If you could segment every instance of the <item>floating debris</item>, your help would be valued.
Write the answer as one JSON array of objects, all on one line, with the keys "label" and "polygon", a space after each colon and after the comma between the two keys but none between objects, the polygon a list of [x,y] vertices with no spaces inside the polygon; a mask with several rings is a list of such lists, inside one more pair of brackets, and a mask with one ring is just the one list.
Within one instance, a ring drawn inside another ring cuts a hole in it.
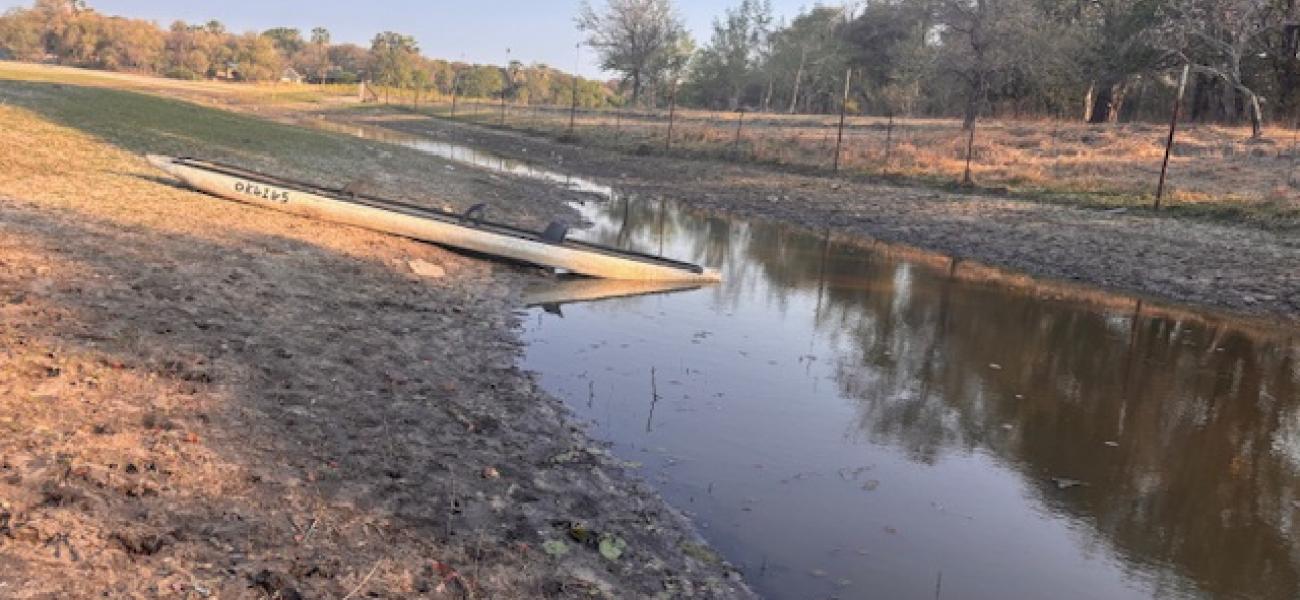
[{"label": "floating debris", "polygon": [[1059,478],[1052,478],[1052,482],[1061,490],[1067,490],[1076,487],[1087,486],[1087,483],[1079,480],[1057,477]]}]

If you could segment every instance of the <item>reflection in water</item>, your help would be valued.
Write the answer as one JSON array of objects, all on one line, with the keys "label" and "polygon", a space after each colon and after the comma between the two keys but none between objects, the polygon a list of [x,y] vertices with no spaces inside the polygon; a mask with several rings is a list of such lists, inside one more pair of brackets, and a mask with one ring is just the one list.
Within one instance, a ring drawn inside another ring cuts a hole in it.
[{"label": "reflection in water", "polygon": [[581,234],[594,241],[668,254],[723,269],[723,285],[680,293],[564,307],[564,317],[540,313],[529,322],[527,365],[625,458],[643,463],[642,473],[705,528],[705,535],[771,597],[1002,598],[1300,597],[1300,478],[1300,347],[1293,332],[1260,330],[1252,325],[1104,294],[1038,285],[971,264],[889,248],[866,247],[795,229],[693,214],[668,203],[620,198],[584,208],[597,227]]},{"label": "reflection in water", "polygon": [[608,198],[614,194],[611,188],[587,179],[545,169],[526,163],[500,157],[474,148],[402,133],[398,131],[380,127],[349,123],[338,123],[321,119],[303,120],[304,125],[366,139],[371,139],[406,146],[451,161],[499,173],[556,184],[576,192]]},{"label": "reflection in water", "polygon": [[562,305],[605,300],[616,298],[672,293],[699,289],[703,285],[695,282],[602,279],[577,276],[563,276],[554,281],[532,286],[524,290],[522,296],[522,303],[528,307],[540,306],[547,307],[549,312],[556,312]]}]

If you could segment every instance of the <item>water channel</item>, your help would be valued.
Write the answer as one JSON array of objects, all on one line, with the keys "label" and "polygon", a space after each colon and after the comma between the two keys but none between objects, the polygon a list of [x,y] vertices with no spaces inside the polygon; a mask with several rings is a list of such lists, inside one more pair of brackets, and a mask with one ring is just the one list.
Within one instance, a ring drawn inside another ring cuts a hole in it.
[{"label": "water channel", "polygon": [[[669,199],[631,197],[588,182],[598,193],[578,208],[593,225],[576,237],[697,262],[723,271],[723,284],[686,291],[530,308],[523,333],[529,347],[523,363],[621,458],[639,463],[640,474],[693,519],[708,540],[743,571],[754,589],[771,598],[1297,598],[1300,590],[1300,336],[1294,330],[1072,286],[1039,281],[945,257],[788,226],[699,213]],[[574,186],[572,178],[527,166],[534,178]],[[477,152],[470,163],[491,169],[494,159]]]}]

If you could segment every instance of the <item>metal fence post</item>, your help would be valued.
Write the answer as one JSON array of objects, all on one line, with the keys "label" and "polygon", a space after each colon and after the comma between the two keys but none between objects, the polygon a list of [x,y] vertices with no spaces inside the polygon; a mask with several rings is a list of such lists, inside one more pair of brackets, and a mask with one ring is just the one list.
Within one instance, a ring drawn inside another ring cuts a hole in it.
[{"label": "metal fence post", "polygon": [[893,132],[894,126],[894,115],[892,109],[888,115],[887,134],[887,138],[885,143],[884,162],[887,169],[891,158]]},{"label": "metal fence post", "polygon": [[1177,125],[1190,72],[1190,64],[1184,66],[1176,99],[1173,107],[1170,128],[1163,160],[1154,207],[1154,211],[1159,211],[1164,193],[1168,167],[1175,138]]},{"label": "metal fence post", "polygon": [[838,173],[840,165],[840,160],[843,141],[843,134],[845,123],[851,78],[852,68],[846,70],[846,75],[840,114],[834,159],[833,172]]},{"label": "metal fence post", "polygon": [[738,110],[738,121],[734,144],[733,151],[733,155],[734,159],[739,160],[740,154],[740,146],[745,113],[744,108]]},{"label": "metal fence post", "polygon": [[674,126],[676,102],[677,98],[677,83],[675,80],[674,83],[670,100],[670,108],[668,128],[667,130],[665,148],[667,150],[671,150],[673,127]]},{"label": "metal fence post", "polygon": [[969,129],[968,134],[965,163],[965,167],[962,181],[962,185],[968,186],[973,185],[972,167],[973,153],[973,147],[977,122],[976,120],[972,120]]}]

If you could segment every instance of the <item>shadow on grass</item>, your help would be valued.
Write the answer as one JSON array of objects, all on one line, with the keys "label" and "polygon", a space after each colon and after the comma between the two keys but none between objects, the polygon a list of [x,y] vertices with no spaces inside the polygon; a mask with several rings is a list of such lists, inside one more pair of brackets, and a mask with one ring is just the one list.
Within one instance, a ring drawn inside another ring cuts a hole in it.
[{"label": "shadow on grass", "polygon": [[138,154],[150,153],[197,156],[255,166],[279,165],[310,170],[324,158],[344,164],[363,165],[370,155],[363,147],[340,135],[287,125],[184,101],[165,98],[143,93],[65,84],[0,80],[0,100],[33,112],[54,123],[83,132],[127,151]]}]

